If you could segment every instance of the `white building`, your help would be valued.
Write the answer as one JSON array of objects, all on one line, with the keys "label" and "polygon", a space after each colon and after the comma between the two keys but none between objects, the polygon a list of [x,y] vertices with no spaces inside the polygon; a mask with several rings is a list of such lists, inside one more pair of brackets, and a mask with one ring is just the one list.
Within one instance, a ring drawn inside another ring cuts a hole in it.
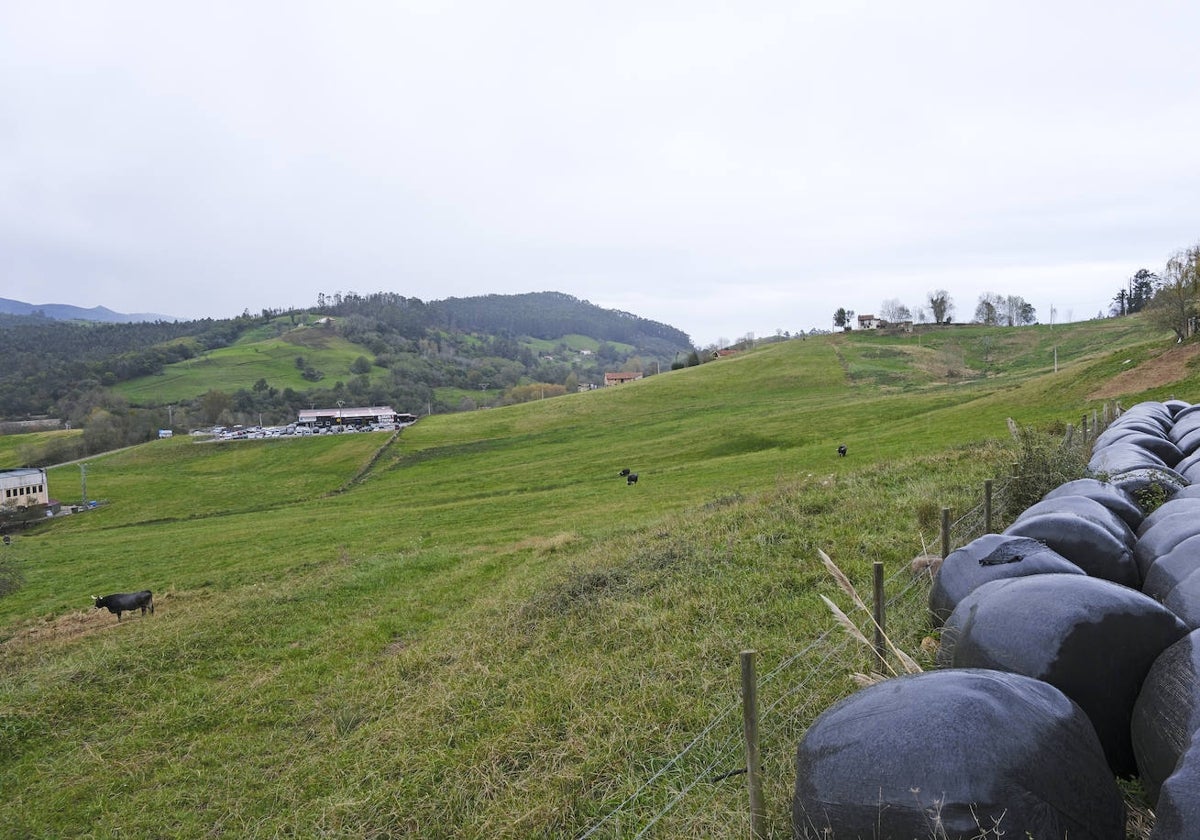
[{"label": "white building", "polygon": [[26,507],[41,504],[49,504],[48,485],[45,469],[28,468],[0,471],[0,506],[9,508]]},{"label": "white building", "polygon": [[318,429],[344,427],[364,427],[376,425],[390,426],[409,425],[417,420],[415,415],[397,412],[388,405],[366,408],[335,408],[300,410],[297,425]]}]

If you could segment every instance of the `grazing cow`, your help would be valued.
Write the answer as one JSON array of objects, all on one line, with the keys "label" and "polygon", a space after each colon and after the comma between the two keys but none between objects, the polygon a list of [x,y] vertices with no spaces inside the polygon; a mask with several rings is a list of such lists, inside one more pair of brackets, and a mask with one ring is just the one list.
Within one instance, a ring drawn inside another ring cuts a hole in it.
[{"label": "grazing cow", "polygon": [[837,452],[840,457],[845,457],[847,453],[847,446],[844,444],[838,446]]},{"label": "grazing cow", "polygon": [[628,468],[623,468],[619,473],[619,477],[626,477],[631,474],[631,470]]},{"label": "grazing cow", "polygon": [[627,481],[627,486],[630,485],[636,484],[638,480],[638,474],[630,472],[626,475]]},{"label": "grazing cow", "polygon": [[140,609],[143,617],[148,609],[151,614],[155,613],[151,590],[146,590],[141,592],[131,593],[123,593],[113,594],[102,597],[93,596],[95,609],[106,608],[112,613],[116,615],[120,623],[123,611],[132,611]]}]

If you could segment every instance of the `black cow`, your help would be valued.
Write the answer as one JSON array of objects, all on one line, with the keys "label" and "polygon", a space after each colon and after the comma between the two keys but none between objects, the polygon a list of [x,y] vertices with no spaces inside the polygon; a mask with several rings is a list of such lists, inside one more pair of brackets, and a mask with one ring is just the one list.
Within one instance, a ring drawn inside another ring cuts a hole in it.
[{"label": "black cow", "polygon": [[93,596],[95,608],[107,608],[111,613],[116,614],[120,623],[123,611],[132,611],[140,609],[143,617],[149,609],[150,614],[154,614],[154,607],[152,593],[149,589],[141,592],[112,594],[102,597]]},{"label": "black cow", "polygon": [[638,474],[630,472],[626,475],[627,481],[627,486],[629,485],[636,484],[638,480]]},{"label": "black cow", "polygon": [[847,453],[847,446],[844,444],[838,446],[837,452],[840,457],[845,457]]},{"label": "black cow", "polygon": [[628,468],[623,468],[619,473],[619,477],[626,477],[631,474],[631,470]]}]

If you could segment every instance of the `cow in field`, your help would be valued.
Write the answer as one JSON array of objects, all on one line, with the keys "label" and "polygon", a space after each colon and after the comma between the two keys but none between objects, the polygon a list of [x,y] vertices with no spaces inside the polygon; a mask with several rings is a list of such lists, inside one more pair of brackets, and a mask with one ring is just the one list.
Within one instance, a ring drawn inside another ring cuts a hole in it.
[{"label": "cow in field", "polygon": [[121,621],[122,613],[126,611],[132,612],[139,609],[144,617],[148,609],[151,614],[155,613],[154,608],[152,593],[149,589],[141,592],[112,594],[102,597],[93,596],[95,609],[106,608],[112,613],[116,614],[119,622]]},{"label": "cow in field", "polygon": [[624,468],[617,474],[621,477],[626,477],[630,475],[631,471],[629,468]]},{"label": "cow in field", "polygon": [[844,444],[838,446],[837,452],[840,457],[845,457],[847,453],[847,446]]},{"label": "cow in field", "polygon": [[638,480],[638,474],[630,472],[626,476],[627,482],[627,486],[630,485],[636,484]]}]

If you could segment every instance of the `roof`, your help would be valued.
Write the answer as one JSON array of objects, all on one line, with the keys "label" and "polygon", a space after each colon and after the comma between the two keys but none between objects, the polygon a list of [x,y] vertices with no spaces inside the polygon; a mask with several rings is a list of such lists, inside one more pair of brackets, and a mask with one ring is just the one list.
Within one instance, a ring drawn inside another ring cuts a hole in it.
[{"label": "roof", "polygon": [[388,405],[368,408],[332,408],[300,410],[299,415],[299,422],[304,422],[318,418],[331,417],[346,419],[360,419],[373,418],[385,415],[391,416],[396,414],[395,410]]},{"label": "roof", "polygon": [[19,469],[0,470],[0,476],[9,477],[26,477],[41,476],[45,474],[45,470],[38,468],[17,468]]}]

